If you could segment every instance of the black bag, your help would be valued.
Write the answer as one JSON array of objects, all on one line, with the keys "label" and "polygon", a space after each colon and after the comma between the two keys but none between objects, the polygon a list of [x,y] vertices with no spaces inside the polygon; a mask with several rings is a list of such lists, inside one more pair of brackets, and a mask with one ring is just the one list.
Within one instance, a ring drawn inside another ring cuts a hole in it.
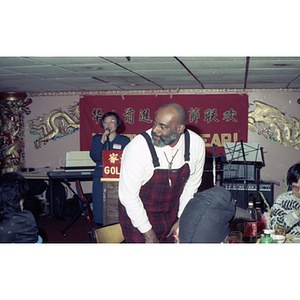
[{"label": "black bag", "polygon": [[[53,217],[64,219],[64,208],[66,201],[67,197],[66,188],[62,183],[57,181],[53,181],[52,186],[53,196]],[[50,192],[48,188],[46,192],[46,197],[49,203],[51,203],[50,200]]]},{"label": "black bag", "polygon": [[38,195],[42,195],[46,189],[47,189],[48,185],[45,181],[37,179],[38,180],[32,179],[27,179],[27,182],[29,187],[24,203],[24,209],[31,211],[33,215],[34,215],[36,219],[41,215],[45,213],[45,203],[39,199]]},{"label": "black bag", "polygon": [[63,213],[64,217],[69,218],[73,218],[75,215],[80,209],[80,204],[78,198],[74,196],[75,197],[66,199],[64,207],[64,209]]}]

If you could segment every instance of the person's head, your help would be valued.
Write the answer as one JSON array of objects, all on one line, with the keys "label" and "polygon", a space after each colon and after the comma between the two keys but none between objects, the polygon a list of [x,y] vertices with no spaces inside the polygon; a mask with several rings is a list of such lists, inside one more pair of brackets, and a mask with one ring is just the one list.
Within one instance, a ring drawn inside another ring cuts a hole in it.
[{"label": "person's head", "polygon": [[20,211],[22,203],[24,200],[26,195],[29,188],[28,184],[25,178],[20,174],[16,172],[11,172],[9,173],[5,173],[0,176],[0,213],[5,215],[7,213]]},{"label": "person's head", "polygon": [[116,131],[118,127],[119,127],[122,125],[122,121],[117,113],[113,112],[108,112],[104,114],[101,120],[101,127],[105,129],[105,130],[109,128],[111,133]]},{"label": "person's head", "polygon": [[193,198],[187,204],[180,218],[179,225],[179,239],[180,243],[222,243],[227,236],[230,230],[230,223],[233,219],[235,215],[235,209],[236,207],[235,202],[232,198],[230,192],[223,187],[219,186],[214,187],[194,194]]},{"label": "person's head", "polygon": [[160,108],[156,113],[154,119],[154,123],[152,129],[152,140],[154,145],[159,147],[163,147],[167,145],[174,146],[178,141],[181,135],[185,129],[187,119],[187,115],[186,111],[183,106],[177,103],[168,103]]},{"label": "person's head", "polygon": [[295,196],[299,198],[300,200],[300,163],[297,163],[290,167],[287,173],[287,180],[288,184],[291,186],[293,193],[294,191]]}]

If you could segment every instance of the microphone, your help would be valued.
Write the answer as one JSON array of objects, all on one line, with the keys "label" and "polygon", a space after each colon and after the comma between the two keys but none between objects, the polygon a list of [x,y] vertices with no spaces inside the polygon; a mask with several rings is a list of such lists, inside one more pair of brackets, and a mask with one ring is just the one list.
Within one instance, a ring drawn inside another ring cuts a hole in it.
[{"label": "microphone", "polygon": [[109,128],[107,128],[105,129],[109,131],[109,132],[106,138],[107,146],[107,150],[110,150],[109,142],[109,138],[110,132],[111,129]]},{"label": "microphone", "polygon": [[111,129],[109,128],[105,129],[109,131],[109,132],[107,136],[107,140],[110,134]]}]

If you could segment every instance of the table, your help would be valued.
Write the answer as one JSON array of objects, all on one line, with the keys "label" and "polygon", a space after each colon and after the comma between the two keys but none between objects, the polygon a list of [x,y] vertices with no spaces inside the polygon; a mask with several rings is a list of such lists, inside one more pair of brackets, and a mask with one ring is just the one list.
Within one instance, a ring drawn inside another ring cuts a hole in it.
[{"label": "table", "polygon": [[22,174],[24,178],[27,179],[45,180],[49,180],[49,178],[47,174],[48,173],[34,173],[24,172],[20,172],[21,176]]},{"label": "table", "polygon": [[[298,244],[300,243],[295,243],[291,241],[290,242],[290,238],[294,237],[298,237],[296,236],[300,237],[300,236],[291,234],[286,234],[286,239],[284,243],[282,244]],[[257,243],[260,243],[260,239],[259,240],[258,238]],[[263,237],[263,234],[262,235]]]},{"label": "table", "polygon": [[286,234],[286,239],[284,243],[284,244],[288,243],[293,244],[298,244],[296,243],[295,243],[291,241],[290,242],[290,238],[298,236],[296,235],[290,234]]}]

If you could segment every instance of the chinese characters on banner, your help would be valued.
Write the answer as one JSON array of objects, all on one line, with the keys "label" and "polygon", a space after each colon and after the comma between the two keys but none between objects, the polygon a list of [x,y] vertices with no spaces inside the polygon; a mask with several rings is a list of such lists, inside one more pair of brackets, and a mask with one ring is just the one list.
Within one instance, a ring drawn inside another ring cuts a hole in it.
[{"label": "chinese characters on banner", "polygon": [[114,111],[119,115],[123,122],[122,127],[118,129],[118,133],[126,135],[131,139],[136,135],[152,127],[155,113],[160,107],[167,103],[176,102],[184,106],[188,114],[187,128],[201,135],[205,142],[207,155],[212,155],[212,148],[215,143],[216,155],[224,154],[224,143],[231,142],[247,142],[248,134],[248,96],[245,94],[222,94],[200,95],[178,95],[118,95],[82,96],[79,103],[80,111],[80,151],[90,151],[93,134],[103,133],[103,129],[100,126],[100,121],[104,113]]}]

